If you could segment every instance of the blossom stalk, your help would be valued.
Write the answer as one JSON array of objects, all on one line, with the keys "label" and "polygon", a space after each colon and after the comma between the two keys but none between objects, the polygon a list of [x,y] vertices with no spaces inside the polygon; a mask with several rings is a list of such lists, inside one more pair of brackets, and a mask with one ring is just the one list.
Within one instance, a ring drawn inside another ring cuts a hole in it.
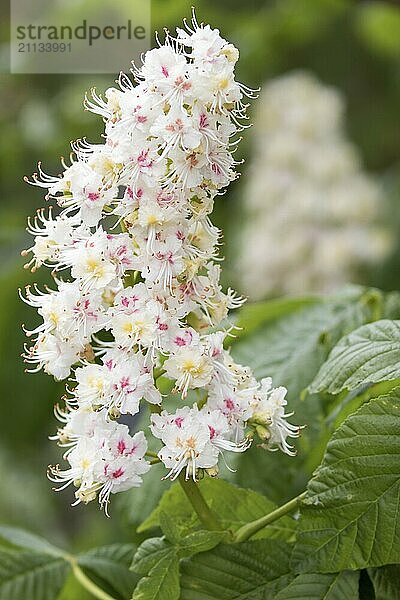
[{"label": "blossom stalk", "polygon": [[301,502],[306,496],[308,492],[303,492],[285,504],[279,507],[270,513],[256,520],[242,526],[236,533],[233,540],[237,543],[246,541],[256,534],[259,531],[284,516],[295,511],[300,506]]},{"label": "blossom stalk", "polygon": [[216,514],[210,509],[199,488],[192,480],[186,480],[182,473],[179,477],[179,481],[186,496],[197,515],[200,521],[205,528],[211,531],[222,531],[223,528]]}]

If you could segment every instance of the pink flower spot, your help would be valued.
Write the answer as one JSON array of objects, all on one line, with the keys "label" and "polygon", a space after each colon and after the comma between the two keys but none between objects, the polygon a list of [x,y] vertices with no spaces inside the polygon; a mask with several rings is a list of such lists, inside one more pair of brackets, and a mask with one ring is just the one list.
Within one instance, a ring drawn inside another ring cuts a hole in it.
[{"label": "pink flower spot", "polygon": [[126,445],[124,441],[122,439],[118,441],[117,448],[119,454],[123,454],[124,453],[126,449]]},{"label": "pink flower spot", "polygon": [[95,201],[99,199],[100,195],[99,193],[91,192],[87,195],[88,200]]},{"label": "pink flower spot", "polygon": [[138,446],[135,445],[133,446],[132,447],[127,454],[129,455],[133,455],[136,451],[138,447]]},{"label": "pink flower spot", "polygon": [[129,386],[130,382],[129,378],[127,377],[122,377],[120,381],[120,386],[122,390]]},{"label": "pink flower spot", "polygon": [[112,476],[114,479],[118,479],[120,477],[124,474],[124,470],[120,467],[120,468],[113,472],[112,471]]},{"label": "pink flower spot", "polygon": [[233,400],[229,398],[224,400],[225,405],[227,408],[227,409],[231,411],[234,410],[235,406],[233,401],[231,401]]},{"label": "pink flower spot", "polygon": [[116,255],[120,257],[121,255],[126,254],[127,250],[127,248],[124,244],[123,246],[120,246],[117,250]]},{"label": "pink flower spot", "polygon": [[221,171],[222,172],[219,166],[215,163],[213,163],[211,167],[212,171],[217,175],[221,175]]},{"label": "pink flower spot", "polygon": [[199,121],[199,124],[200,128],[204,128],[208,126],[208,124],[207,117],[205,113],[201,113]]}]

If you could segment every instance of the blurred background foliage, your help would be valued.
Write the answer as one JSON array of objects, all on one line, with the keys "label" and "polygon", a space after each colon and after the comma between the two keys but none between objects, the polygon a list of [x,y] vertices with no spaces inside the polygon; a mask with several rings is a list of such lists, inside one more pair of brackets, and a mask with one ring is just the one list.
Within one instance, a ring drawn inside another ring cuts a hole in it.
[{"label": "blurred background foliage", "polygon": [[[0,375],[2,399],[2,417],[0,423],[0,467],[2,475],[0,498],[0,521],[26,526],[77,548],[133,537],[135,528],[123,529],[124,522],[138,521],[134,514],[149,512],[152,492],[158,482],[150,480],[141,496],[136,491],[119,502],[124,510],[113,507],[110,521],[94,507],[69,509],[70,496],[52,494],[45,476],[47,464],[58,459],[58,453],[46,439],[55,429],[52,406],[62,394],[62,387],[43,374],[25,376],[20,355],[24,341],[19,323],[32,323],[32,312],[18,300],[16,289],[34,280],[44,281],[45,274],[31,275],[23,270],[19,252],[30,243],[24,230],[26,217],[44,204],[39,190],[25,184],[22,177],[34,171],[39,159],[49,173],[59,172],[59,156],[69,154],[68,141],[86,135],[90,141],[99,141],[102,125],[100,120],[82,110],[83,93],[94,85],[101,91],[112,84],[111,76],[63,75],[13,75],[2,73],[0,157],[1,190],[0,211]],[[321,81],[340,90],[347,104],[346,127],[349,137],[360,151],[366,170],[383,182],[390,204],[390,225],[396,232],[400,226],[400,139],[399,130],[400,82],[400,8],[398,2],[333,0],[198,0],[152,0],[152,28],[161,31],[164,26],[171,29],[180,24],[183,17],[190,17],[190,7],[194,3],[199,21],[208,21],[241,49],[237,78],[251,86],[257,87],[273,78],[297,69],[309,71]],[[225,252],[228,258],[225,277],[238,276],[229,258],[235,245],[235,226],[242,189],[240,180],[217,203],[215,220],[225,231]],[[392,256],[366,277],[365,284],[376,285],[388,290],[400,288],[400,249],[396,248]],[[8,23],[4,3],[0,10],[3,41],[0,56],[6,72]],[[245,132],[239,151],[241,158],[252,159],[252,130]],[[267,481],[271,474],[268,464],[256,486],[268,495]],[[249,468],[239,481],[254,486]],[[274,488],[272,499],[279,500],[288,493]],[[124,4],[129,17],[129,0],[115,0]],[[245,176],[246,162],[241,169]]]}]

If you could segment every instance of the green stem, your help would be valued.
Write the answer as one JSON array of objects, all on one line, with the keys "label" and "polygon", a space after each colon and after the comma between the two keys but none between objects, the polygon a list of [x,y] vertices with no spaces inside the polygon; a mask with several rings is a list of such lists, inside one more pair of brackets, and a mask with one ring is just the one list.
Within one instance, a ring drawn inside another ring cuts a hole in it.
[{"label": "green stem", "polygon": [[304,492],[270,513],[241,527],[236,533],[234,540],[236,542],[245,542],[260,530],[287,514],[294,511],[305,497],[308,492]]},{"label": "green stem", "polygon": [[206,502],[197,484],[191,479],[185,479],[184,473],[181,473],[179,477],[179,481],[185,494],[199,518],[202,524],[204,525],[206,529],[213,531],[222,531],[223,528],[218,518],[210,508]]},{"label": "green stem", "polygon": [[146,451],[145,455],[152,458],[158,458],[158,457],[157,453],[147,450],[149,451]]},{"label": "green stem", "polygon": [[80,567],[74,557],[68,555],[67,559],[71,566],[73,574],[79,583],[98,600],[115,600],[115,598],[111,596],[95,584],[84,572]]},{"label": "green stem", "polygon": [[152,459],[151,461],[150,459],[150,465],[156,464],[161,462],[161,461],[156,453],[151,451],[146,451],[145,456],[146,456]]},{"label": "green stem", "polygon": [[154,368],[153,373],[153,377],[155,381],[165,373],[165,368],[164,370],[163,366],[158,367]]}]

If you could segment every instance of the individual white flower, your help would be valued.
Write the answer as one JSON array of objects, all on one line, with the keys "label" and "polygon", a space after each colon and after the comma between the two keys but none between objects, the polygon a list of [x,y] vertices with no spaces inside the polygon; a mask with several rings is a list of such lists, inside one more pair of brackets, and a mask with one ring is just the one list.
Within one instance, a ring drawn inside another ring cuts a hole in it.
[{"label": "individual white flower", "polygon": [[211,410],[207,404],[201,411],[202,418],[209,428],[210,438],[210,443],[219,450],[222,455],[223,451],[243,452],[250,446],[250,441],[242,436],[236,441],[232,441],[231,438],[236,436],[236,430],[233,431],[228,419],[220,410]]},{"label": "individual white flower", "polygon": [[186,46],[191,48],[191,55],[196,60],[200,62],[212,62],[220,53],[223,48],[229,44],[221,37],[218,29],[213,29],[208,25],[203,25],[199,26],[197,21],[193,30],[186,31],[180,28],[177,29],[178,37],[179,41],[182,41]]},{"label": "individual white flower", "polygon": [[117,409],[121,414],[136,414],[139,410],[139,404],[141,399],[145,399],[152,404],[161,404],[161,395],[159,391],[155,386],[151,369],[146,364],[145,358],[141,354],[137,353],[133,357],[129,357],[115,365],[111,372],[112,379],[110,404],[113,409]]},{"label": "individual white flower", "polygon": [[176,380],[176,388],[181,392],[183,397],[186,397],[189,389],[202,388],[210,382],[213,372],[213,367],[210,358],[206,353],[203,345],[191,345],[189,346],[183,346],[174,350],[174,353],[165,361],[163,366],[166,371],[167,376]]},{"label": "individual white flower", "polygon": [[32,374],[42,369],[48,374],[53,376],[57,380],[64,380],[70,373],[72,365],[79,361],[81,353],[81,347],[79,343],[74,342],[74,340],[64,341],[51,334],[42,334],[32,347],[25,350],[25,359],[28,364],[37,365],[32,368],[26,370]]},{"label": "individual white flower", "polygon": [[178,276],[182,272],[184,267],[182,249],[182,243],[177,237],[171,237],[163,241],[158,242],[154,244],[154,250],[152,255],[147,258],[147,264],[145,263],[141,271],[142,275],[147,278],[150,283],[157,284],[161,286],[164,290],[171,289],[173,278]]},{"label": "individual white flower", "polygon": [[250,403],[253,397],[251,388],[242,390],[236,388],[232,386],[222,385],[218,382],[210,386],[208,395],[207,404],[208,409],[213,410],[218,410],[226,419],[230,428],[231,438],[237,443],[243,438],[247,422],[253,412]]},{"label": "individual white flower", "polygon": [[112,378],[109,370],[103,365],[93,364],[89,364],[76,369],[75,372],[75,379],[77,384],[73,391],[74,396],[79,402],[80,406],[89,405],[93,410],[105,406],[109,402],[112,392]]},{"label": "individual white flower", "polygon": [[89,289],[93,287],[96,289],[101,289],[112,283],[116,277],[116,270],[114,264],[105,259],[104,255],[96,249],[88,247],[82,247],[75,253],[74,262],[71,272],[72,276],[82,281],[82,285],[84,289]]},{"label": "individual white flower", "polygon": [[192,150],[199,146],[202,140],[202,136],[198,128],[199,123],[197,122],[183,110],[179,107],[169,110],[167,114],[161,114],[156,120],[150,130],[151,134],[161,138],[164,142],[164,153],[168,152],[175,147],[180,146],[186,150]]},{"label": "individual white flower", "polygon": [[117,314],[113,317],[112,324],[112,332],[118,346],[125,350],[131,350],[137,345],[145,348],[151,346],[155,341],[156,337],[157,325],[155,315],[151,312],[143,309],[130,314]]},{"label": "individual white flower", "polygon": [[133,437],[129,435],[127,426],[118,424],[113,434],[106,442],[103,448],[104,455],[102,458],[102,462],[97,464],[96,474],[101,487],[99,495],[100,506],[106,505],[106,513],[110,494],[116,493],[140,486],[142,482],[142,475],[149,471],[150,467],[149,463],[143,458],[147,449],[147,442],[143,432],[136,433]]},{"label": "individual white flower", "polygon": [[252,403],[252,408],[253,412],[251,420],[255,425],[258,434],[264,443],[265,447],[271,450],[275,450],[279,448],[285,453],[289,455],[295,455],[293,448],[287,441],[287,437],[295,438],[299,437],[300,432],[300,428],[289,423],[286,419],[294,413],[285,414],[285,407],[287,404],[286,395],[287,391],[285,387],[272,388],[272,382],[271,378],[263,378],[261,382],[259,390]]},{"label": "individual white flower", "polygon": [[36,216],[32,219],[28,218],[28,225],[27,230],[30,234],[35,236],[35,241],[33,246],[26,250],[22,251],[22,255],[26,257],[29,253],[33,253],[33,257],[25,266],[25,268],[30,268],[34,271],[42,265],[52,265],[50,264],[58,261],[60,250],[67,245],[71,243],[75,227],[80,224],[80,219],[63,216],[53,217],[52,207],[50,207],[46,216],[45,209],[38,210]]},{"label": "individual white flower", "polygon": [[81,161],[73,163],[70,169],[75,173],[69,175],[68,195],[57,198],[61,207],[67,207],[72,211],[78,211],[78,215],[86,225],[90,227],[97,226],[101,218],[104,207],[112,202],[117,193],[116,189],[109,186],[102,173],[96,172],[87,162]]},{"label": "individual white flower", "polygon": [[159,414],[152,414],[150,427],[153,434],[156,438],[161,438],[164,429],[171,424],[175,425],[179,428],[181,427],[185,419],[190,417],[192,410],[190,406],[185,406],[177,409],[173,415],[164,410]]},{"label": "individual white flower", "polygon": [[146,53],[141,71],[141,75],[149,86],[153,86],[157,91],[167,95],[175,88],[177,79],[185,77],[187,69],[187,62],[184,56],[176,53],[172,46],[165,45],[151,50]]},{"label": "individual white flower", "polygon": [[175,480],[183,470],[187,479],[192,478],[196,481],[196,471],[199,467],[205,469],[215,467],[218,461],[218,449],[210,443],[210,436],[207,424],[196,418],[191,418],[186,420],[179,426],[173,423],[163,430],[161,439],[164,444],[158,455],[168,470],[167,477]]}]

